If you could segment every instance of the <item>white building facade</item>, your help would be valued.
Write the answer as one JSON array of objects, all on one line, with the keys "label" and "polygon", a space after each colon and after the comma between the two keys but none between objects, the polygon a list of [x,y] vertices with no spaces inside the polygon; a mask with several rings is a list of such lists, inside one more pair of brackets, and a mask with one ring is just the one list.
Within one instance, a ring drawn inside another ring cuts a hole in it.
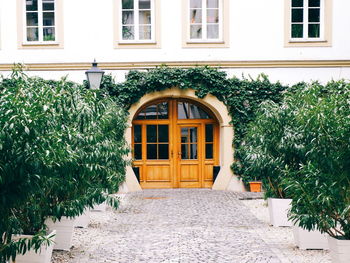
[{"label": "white building facade", "polygon": [[[58,79],[66,75],[71,80],[81,83],[94,58],[101,68],[115,77],[117,81],[123,81],[129,69],[146,69],[165,64],[171,67],[190,67],[200,65],[220,67],[231,76],[256,76],[261,73],[268,75],[271,81],[279,81],[285,84],[293,84],[302,81],[316,81],[325,82],[334,79],[350,79],[350,15],[350,1],[345,0],[146,0],[0,0],[0,73],[8,76],[14,63],[24,63],[27,75],[37,75],[47,79]],[[126,138],[132,146],[136,155],[134,166],[139,168],[140,184],[136,179],[134,171],[129,166],[126,184],[129,190],[137,190],[142,188],[211,187],[215,189],[243,190],[243,186],[230,170],[233,153],[231,145],[233,133],[226,107],[214,97],[208,96],[202,100],[197,99],[192,90],[184,92],[175,87],[166,91],[147,95],[130,108],[130,127],[126,133]],[[217,179],[213,183],[213,170],[215,166],[221,167]],[[151,130],[157,130],[152,139],[150,135]],[[164,132],[168,134],[167,138],[159,138]]]}]

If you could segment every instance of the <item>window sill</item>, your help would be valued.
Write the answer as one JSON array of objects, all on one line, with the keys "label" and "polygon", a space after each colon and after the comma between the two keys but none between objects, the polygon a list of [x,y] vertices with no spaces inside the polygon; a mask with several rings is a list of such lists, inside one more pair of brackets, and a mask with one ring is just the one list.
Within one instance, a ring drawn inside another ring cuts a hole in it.
[{"label": "window sill", "polygon": [[28,49],[39,49],[44,48],[42,49],[49,48],[47,49],[53,48],[51,49],[59,48],[63,48],[62,43],[56,42],[47,42],[49,43],[37,42],[33,43],[25,42],[20,45],[19,48]]},{"label": "window sill", "polygon": [[328,40],[318,39],[300,39],[302,40],[295,39],[291,39],[290,38],[289,43],[326,43],[327,41]]},{"label": "window sill", "polygon": [[153,41],[151,42],[117,42],[115,48],[135,48],[133,49],[142,48],[160,48],[160,46],[159,42]]},{"label": "window sill", "polygon": [[221,40],[213,41],[211,41],[207,40],[209,41],[204,40],[198,41],[189,40],[185,43],[190,44],[225,44],[225,42]]},{"label": "window sill", "polygon": [[289,40],[285,43],[285,47],[328,47],[332,46],[331,42],[327,40],[322,39],[314,40],[309,39],[301,40],[296,40],[292,39],[294,40]]},{"label": "window sill", "polygon": [[229,46],[227,42],[225,41],[219,40],[221,41],[187,41],[183,43],[183,48],[228,48]]}]

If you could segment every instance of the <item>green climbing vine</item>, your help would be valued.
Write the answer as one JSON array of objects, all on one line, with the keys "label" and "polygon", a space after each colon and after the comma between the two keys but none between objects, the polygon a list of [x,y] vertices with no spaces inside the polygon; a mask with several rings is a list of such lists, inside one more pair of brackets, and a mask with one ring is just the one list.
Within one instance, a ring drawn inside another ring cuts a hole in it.
[{"label": "green climbing vine", "polygon": [[131,70],[126,76],[126,80],[121,83],[116,83],[110,75],[104,77],[101,88],[107,90],[109,94],[115,97],[117,101],[127,109],[128,108],[146,94],[167,89],[173,87],[177,87],[181,89],[195,89],[197,97],[202,98],[211,93],[226,105],[231,116],[235,135],[233,143],[235,148],[235,163],[233,168],[236,175],[241,175],[244,170],[240,164],[240,153],[239,148],[243,141],[244,136],[246,132],[247,124],[254,120],[258,108],[261,103],[266,100],[271,100],[278,103],[282,100],[283,93],[288,87],[278,83],[271,83],[268,79],[266,75],[260,75],[257,79],[247,78],[228,77],[226,73],[218,68],[206,67],[197,67],[186,69],[162,66],[157,68],[144,71]]}]

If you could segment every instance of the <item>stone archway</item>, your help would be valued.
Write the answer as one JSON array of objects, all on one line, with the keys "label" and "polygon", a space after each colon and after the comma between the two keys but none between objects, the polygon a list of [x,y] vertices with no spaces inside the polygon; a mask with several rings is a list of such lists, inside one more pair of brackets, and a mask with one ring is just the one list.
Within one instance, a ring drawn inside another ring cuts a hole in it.
[{"label": "stone archway", "polygon": [[[141,98],[139,102],[133,104],[129,110],[130,117],[129,115],[128,127],[125,136],[129,145],[131,145],[132,131],[132,121],[136,113],[145,105],[153,100],[167,97],[168,98],[175,98],[190,99],[206,106],[215,116],[219,123],[220,137],[219,149],[220,171],[212,187],[213,190],[227,190],[244,191],[243,183],[235,176],[233,174],[230,168],[233,161],[233,151],[232,142],[234,134],[232,125],[230,123],[231,119],[225,105],[214,96],[208,95],[202,99],[198,98],[195,94],[195,90],[191,89],[187,89],[183,90],[175,87],[173,88],[147,94]],[[126,182],[124,186],[124,191],[135,191],[142,190],[131,167],[132,166],[127,167]]]}]

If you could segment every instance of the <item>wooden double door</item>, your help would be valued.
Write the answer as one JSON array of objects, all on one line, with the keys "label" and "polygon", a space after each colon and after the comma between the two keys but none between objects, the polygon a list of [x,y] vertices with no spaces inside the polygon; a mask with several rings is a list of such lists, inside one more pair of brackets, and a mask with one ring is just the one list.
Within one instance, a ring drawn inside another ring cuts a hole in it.
[{"label": "wooden double door", "polygon": [[213,182],[213,166],[218,165],[219,127],[214,115],[205,107],[189,100],[177,99],[163,99],[151,103],[142,108],[137,114],[133,122],[132,134],[133,162],[133,167],[138,167],[140,182],[142,188],[208,188],[212,186]]}]

